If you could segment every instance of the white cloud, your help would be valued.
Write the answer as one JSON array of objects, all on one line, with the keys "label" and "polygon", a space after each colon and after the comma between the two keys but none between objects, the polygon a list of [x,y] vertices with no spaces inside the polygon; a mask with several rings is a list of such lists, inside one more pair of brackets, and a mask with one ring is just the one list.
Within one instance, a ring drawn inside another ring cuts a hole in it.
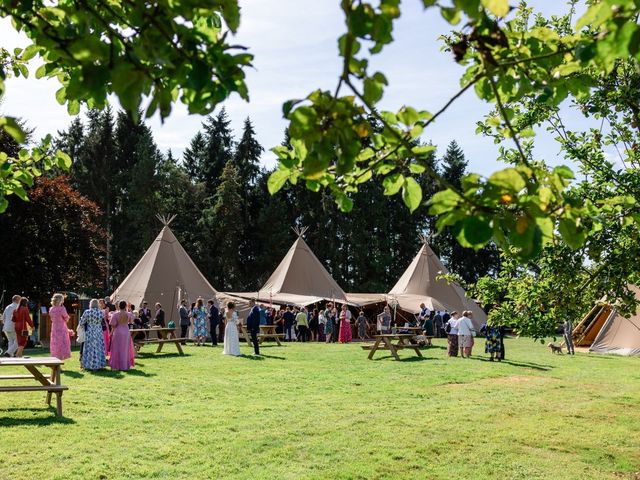
[{"label": "white cloud", "polygon": [[[280,143],[286,123],[282,118],[281,104],[288,99],[302,97],[317,88],[334,90],[341,67],[337,52],[337,39],[345,29],[338,0],[241,0],[242,16],[240,30],[233,43],[245,45],[256,55],[255,68],[246,73],[252,102],[247,103],[233,95],[225,104],[237,134],[247,116],[253,120],[259,140],[267,150],[263,158],[266,164],[273,165],[273,155],[268,152],[269,148]],[[459,79],[463,69],[452,61],[450,54],[441,52],[438,37],[451,29],[435,10],[424,12],[419,1],[403,2],[403,15],[397,23],[394,33],[395,42],[371,60],[371,68],[385,71],[390,83],[382,102],[382,108],[396,110],[405,104],[435,112],[459,89]],[[496,168],[496,147],[491,140],[475,135],[475,124],[490,107],[476,99],[474,92],[469,92],[426,132],[426,138],[431,138],[443,153],[449,140],[456,139],[465,151],[473,169],[486,173]],[[4,113],[23,117],[42,136],[66,128],[71,120],[64,107],[57,104],[53,95],[59,86],[55,80],[44,81],[32,79],[9,79],[4,103],[0,107]],[[156,116],[149,121],[161,150],[171,149],[179,156],[202,124],[203,117],[189,114],[183,105],[176,105],[170,117],[162,124]],[[12,30],[6,20],[0,20],[0,44],[8,48],[26,45],[26,40]],[[555,157],[558,148],[548,139],[538,138],[540,155]],[[565,6],[555,2],[537,0],[534,4],[546,13],[557,13]]]}]

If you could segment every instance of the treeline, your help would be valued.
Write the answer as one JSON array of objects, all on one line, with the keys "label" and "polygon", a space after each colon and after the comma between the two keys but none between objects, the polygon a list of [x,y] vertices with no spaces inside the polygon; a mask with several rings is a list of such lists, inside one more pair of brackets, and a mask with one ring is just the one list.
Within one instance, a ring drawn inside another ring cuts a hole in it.
[{"label": "treeline", "polygon": [[[89,111],[84,119],[76,118],[66,130],[58,132],[57,145],[70,154],[74,163],[69,179],[55,179],[63,192],[74,191],[94,203],[101,213],[97,219],[78,208],[74,210],[85,224],[80,258],[91,258],[90,281],[75,282],[68,275],[62,276],[68,284],[48,287],[112,291],[136,263],[162,228],[155,215],[177,215],[171,227],[196,264],[217,289],[230,291],[255,290],[265,281],[293,242],[292,226],[309,226],[305,240],[340,284],[348,291],[388,291],[419,249],[418,235],[434,232],[434,220],[426,216],[424,207],[412,215],[398,197],[386,197],[377,182],[368,182],[353,196],[355,207],[349,214],[342,214],[329,196],[307,190],[304,185],[289,185],[274,196],[268,194],[266,184],[270,173],[259,164],[264,149],[257,141],[252,121],[246,118],[239,138],[234,138],[228,116],[223,108],[216,116],[208,116],[180,159],[159,150],[149,127],[143,123],[137,124],[125,114],[108,109]],[[497,270],[499,259],[494,247],[477,253],[460,248],[449,231],[431,238],[431,244],[447,266],[469,282]],[[34,230],[47,228],[41,215],[35,222],[20,215],[33,215],[33,208],[42,212],[55,211],[45,197],[30,206],[28,214],[16,199],[5,215],[0,216],[0,238],[4,241],[26,221]],[[452,184],[458,184],[468,164],[456,142],[452,142],[441,159],[432,162]],[[7,266],[15,256],[26,258],[25,269],[30,269],[29,257],[45,258],[48,254],[44,245],[35,250],[18,243],[0,252],[0,262]],[[68,252],[54,259],[47,259],[40,268],[66,268],[77,272],[81,265],[71,266]],[[421,184],[427,198],[435,192],[435,186],[425,177]],[[93,220],[96,233],[92,238],[86,223]],[[76,224],[67,220],[51,218],[50,223]],[[41,288],[34,278],[28,288]],[[9,285],[22,291],[26,286]],[[7,283],[21,282],[17,277]],[[48,240],[56,244],[55,235]]]}]

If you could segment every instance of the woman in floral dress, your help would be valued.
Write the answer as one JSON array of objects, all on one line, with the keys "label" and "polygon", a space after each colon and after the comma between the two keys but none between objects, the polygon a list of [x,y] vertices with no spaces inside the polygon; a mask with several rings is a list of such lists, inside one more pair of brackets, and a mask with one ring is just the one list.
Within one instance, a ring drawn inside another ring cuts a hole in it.
[{"label": "woman in floral dress", "polygon": [[503,331],[502,327],[493,325],[486,325],[486,334],[485,353],[490,353],[490,361],[494,361],[494,358],[500,361],[504,358],[504,354]]},{"label": "woman in floral dress", "polygon": [[83,347],[81,361],[81,367],[86,370],[96,370],[104,368],[107,362],[106,361],[104,339],[102,328],[102,324],[104,317],[103,313],[99,307],[99,303],[97,299],[90,300],[90,308],[84,312],[80,320],[80,324],[84,326],[85,332],[85,341]]},{"label": "woman in floral dress", "polygon": [[347,306],[343,304],[341,308],[340,316],[339,337],[339,343],[350,343],[352,340],[351,326],[350,322],[351,318],[351,312],[347,308]]},{"label": "woman in floral dress", "polygon": [[204,306],[204,300],[199,297],[193,310],[192,314],[194,321],[194,334],[196,346],[204,345],[205,340],[208,334],[207,321],[207,310]]},{"label": "woman in floral dress", "polygon": [[55,293],[51,300],[51,307],[49,311],[49,316],[51,320],[50,348],[51,356],[63,360],[67,359],[71,357],[70,342],[70,332],[67,324],[69,316],[63,304],[64,298],[63,294]]}]

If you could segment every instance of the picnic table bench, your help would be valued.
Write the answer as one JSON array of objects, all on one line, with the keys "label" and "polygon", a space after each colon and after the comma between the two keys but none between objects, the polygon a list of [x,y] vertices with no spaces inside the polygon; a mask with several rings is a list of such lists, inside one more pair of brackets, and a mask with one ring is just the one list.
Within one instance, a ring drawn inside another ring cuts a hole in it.
[{"label": "picnic table bench", "polygon": [[[285,337],[285,334],[280,334],[276,333],[277,325],[259,325],[260,331],[257,336],[260,345],[266,340],[272,339],[276,342],[278,346],[283,346],[279,339]],[[245,325],[241,325],[241,333],[245,340],[247,344],[251,344],[251,340],[249,331]]]},{"label": "picnic table bench", "polygon": [[419,345],[410,342],[414,335],[415,334],[394,333],[396,334],[382,334],[374,335],[375,343],[361,346],[361,348],[365,350],[370,350],[368,357],[368,359],[372,359],[376,351],[381,350],[389,350],[395,359],[399,361],[399,357],[397,351],[403,349],[412,349],[418,357],[422,357],[422,353],[420,352]]},{"label": "picnic table bench", "polygon": [[[62,393],[69,388],[60,383],[61,367],[65,362],[55,357],[20,357],[16,358],[0,358],[0,367],[5,366],[20,366],[25,367],[29,374],[18,374],[0,375],[0,380],[21,380],[34,379],[38,381],[41,385],[20,385],[0,386],[0,392],[14,392],[43,391],[47,391],[46,402],[50,407],[52,394],[56,394],[56,416],[62,416]],[[47,367],[51,369],[50,376],[45,376],[37,367]]]},{"label": "picnic table bench", "polygon": [[[175,345],[180,355],[185,355],[181,345],[186,339],[175,337],[174,330],[173,328],[159,328],[142,329],[130,329],[130,334],[131,334],[136,352],[139,352],[142,347],[147,344],[157,344],[158,346],[155,353],[161,353],[162,350],[165,344],[170,343]],[[149,338],[147,334],[151,332],[157,332],[157,338]],[[142,333],[146,334],[144,339],[136,339],[137,334]]]}]

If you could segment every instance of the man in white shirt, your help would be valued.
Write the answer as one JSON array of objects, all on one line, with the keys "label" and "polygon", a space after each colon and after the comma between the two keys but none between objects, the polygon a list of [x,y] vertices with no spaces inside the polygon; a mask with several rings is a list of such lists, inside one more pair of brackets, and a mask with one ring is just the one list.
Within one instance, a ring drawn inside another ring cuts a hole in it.
[{"label": "man in white shirt", "polygon": [[13,357],[18,349],[17,335],[15,329],[15,324],[12,320],[14,311],[18,308],[21,297],[20,295],[14,295],[12,298],[12,303],[5,308],[3,315],[3,330],[7,337],[8,341],[8,347],[5,356]]},{"label": "man in white shirt", "polygon": [[458,331],[458,344],[462,358],[469,358],[471,355],[473,343],[473,338],[472,334],[473,328],[473,324],[470,318],[472,314],[470,311],[464,311],[463,314],[456,323],[456,327]]}]

